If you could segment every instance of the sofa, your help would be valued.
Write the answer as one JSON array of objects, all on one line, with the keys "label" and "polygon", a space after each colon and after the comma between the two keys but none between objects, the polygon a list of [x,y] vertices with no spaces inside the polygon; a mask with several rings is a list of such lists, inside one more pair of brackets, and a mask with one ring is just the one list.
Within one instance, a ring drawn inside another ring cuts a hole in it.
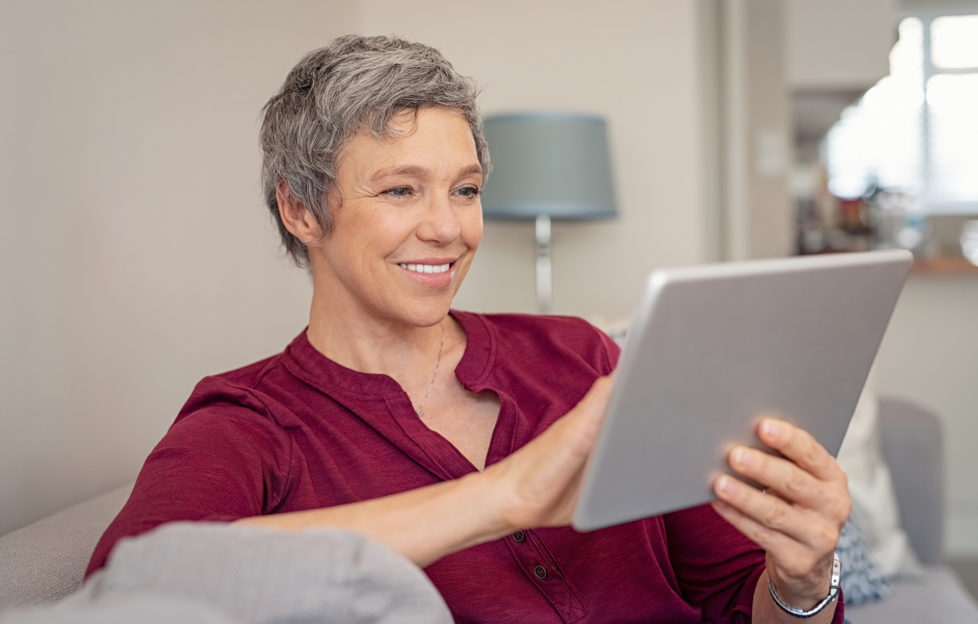
[{"label": "sofa", "polygon": [[978,623],[978,604],[949,567],[944,564],[945,490],[943,430],[939,415],[913,402],[893,397],[879,397],[877,424],[882,455],[891,475],[900,521],[919,566],[911,572],[901,574],[889,579],[891,590],[889,595],[879,600],[858,606],[846,605],[847,620],[855,624],[874,624],[916,622]]},{"label": "sofa", "polygon": [[[978,605],[943,561],[944,517],[944,475],[943,436],[939,418],[930,411],[905,400],[884,397],[879,400],[878,425],[882,452],[890,468],[901,520],[920,565],[916,571],[889,579],[891,593],[880,600],[859,606],[847,606],[847,619],[854,624],[941,622],[978,622]],[[0,537],[0,610],[15,605],[41,605],[56,602],[80,588],[87,560],[99,536],[125,501],[131,485],[125,485],[67,508],[39,521]]]}]

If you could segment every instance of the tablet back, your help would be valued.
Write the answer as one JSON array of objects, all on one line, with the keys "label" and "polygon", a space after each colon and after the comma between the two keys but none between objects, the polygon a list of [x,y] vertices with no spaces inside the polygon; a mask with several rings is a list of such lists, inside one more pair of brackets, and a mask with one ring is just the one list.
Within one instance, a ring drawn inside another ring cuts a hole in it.
[{"label": "tablet back", "polygon": [[572,525],[579,530],[589,530],[708,502],[714,498],[710,485],[720,471],[726,471],[725,455],[734,443],[762,448],[754,433],[758,416],[773,412],[811,432],[831,454],[837,453],[912,261],[912,255],[902,250],[728,263],[655,271],[649,278],[644,298],[636,313],[621,356],[606,418],[586,470]]}]

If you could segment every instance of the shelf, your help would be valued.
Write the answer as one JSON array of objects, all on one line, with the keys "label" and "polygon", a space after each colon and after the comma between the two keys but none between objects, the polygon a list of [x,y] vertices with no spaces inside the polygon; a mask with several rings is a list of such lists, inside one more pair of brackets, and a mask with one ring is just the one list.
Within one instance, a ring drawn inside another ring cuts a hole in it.
[{"label": "shelf", "polygon": [[911,270],[912,274],[929,275],[948,275],[969,274],[978,275],[978,266],[972,263],[962,256],[941,256],[943,257],[925,258],[920,258],[915,260]]}]

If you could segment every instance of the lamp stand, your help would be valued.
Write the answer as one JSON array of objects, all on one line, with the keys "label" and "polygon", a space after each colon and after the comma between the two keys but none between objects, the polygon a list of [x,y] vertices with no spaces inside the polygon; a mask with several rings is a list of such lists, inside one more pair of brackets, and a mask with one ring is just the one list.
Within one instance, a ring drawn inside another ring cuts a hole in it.
[{"label": "lamp stand", "polygon": [[549,215],[537,215],[535,223],[536,276],[537,306],[540,314],[550,314],[552,307],[552,283],[551,232],[551,219]]}]

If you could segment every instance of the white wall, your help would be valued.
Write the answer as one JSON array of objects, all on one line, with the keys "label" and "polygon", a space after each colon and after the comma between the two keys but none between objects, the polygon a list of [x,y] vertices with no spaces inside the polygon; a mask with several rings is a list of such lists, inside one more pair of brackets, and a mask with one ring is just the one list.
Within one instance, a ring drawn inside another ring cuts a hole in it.
[{"label": "white wall", "polygon": [[791,149],[791,119],[784,61],[787,44],[783,33],[784,13],[782,0],[723,0],[720,4],[719,18],[721,23],[721,117],[723,174],[720,200],[724,216],[724,258],[734,260],[769,257],[783,257],[792,253],[793,225],[787,184]]},{"label": "white wall", "polygon": [[301,54],[356,25],[347,3],[316,0],[269,3],[256,0],[137,2],[125,0],[54,1],[4,0],[0,18],[0,199],[0,533],[110,486],[130,479],[201,376],[253,361],[278,350],[301,330],[307,316],[307,277],[281,258],[275,233],[259,197],[257,132],[260,109]]},{"label": "white wall", "polygon": [[898,0],[818,0],[785,0],[786,36],[790,44],[787,49],[786,62],[788,82],[793,88],[806,90],[825,89],[833,91],[866,90],[889,72],[889,51],[896,40],[896,30],[893,21],[898,9]]}]

